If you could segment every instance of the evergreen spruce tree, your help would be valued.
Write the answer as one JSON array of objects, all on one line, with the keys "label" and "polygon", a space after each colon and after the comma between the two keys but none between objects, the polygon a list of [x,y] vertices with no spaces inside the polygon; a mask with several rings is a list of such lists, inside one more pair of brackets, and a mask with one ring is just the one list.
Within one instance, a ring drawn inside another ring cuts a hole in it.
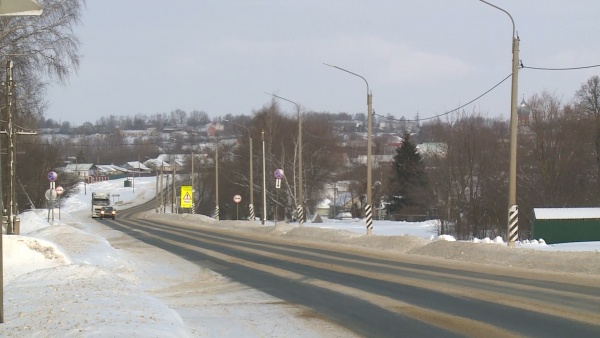
[{"label": "evergreen spruce tree", "polygon": [[421,155],[417,152],[416,145],[411,141],[409,133],[405,133],[402,145],[396,149],[396,154],[392,163],[393,175],[390,179],[391,189],[391,193],[388,197],[388,204],[386,207],[389,213],[401,211],[403,209],[410,209],[410,212],[425,212],[429,199],[428,183],[423,162]]}]

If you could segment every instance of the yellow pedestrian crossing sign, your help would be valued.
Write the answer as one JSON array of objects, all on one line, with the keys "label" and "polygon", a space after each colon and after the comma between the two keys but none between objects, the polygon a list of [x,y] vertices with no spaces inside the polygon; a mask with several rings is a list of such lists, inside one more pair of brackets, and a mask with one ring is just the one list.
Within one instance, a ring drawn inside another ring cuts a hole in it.
[{"label": "yellow pedestrian crossing sign", "polygon": [[192,186],[181,186],[181,192],[180,197],[181,195],[181,201],[180,203],[182,208],[192,208],[193,202],[193,195]]}]

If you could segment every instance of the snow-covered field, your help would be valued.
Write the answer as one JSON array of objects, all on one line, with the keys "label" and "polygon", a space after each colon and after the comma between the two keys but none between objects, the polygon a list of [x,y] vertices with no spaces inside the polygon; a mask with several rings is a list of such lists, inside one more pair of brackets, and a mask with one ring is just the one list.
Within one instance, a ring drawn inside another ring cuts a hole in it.
[{"label": "snow-covered field", "polygon": [[[15,337],[111,336],[176,337],[218,336],[235,337],[346,337],[352,334],[329,323],[300,316],[297,309],[270,296],[230,281],[218,274],[201,268],[178,257],[144,244],[109,228],[94,220],[89,216],[91,191],[107,191],[119,195],[120,209],[148,201],[155,195],[155,178],[136,178],[134,188],[125,188],[122,180],[100,182],[81,187],[79,193],[65,200],[60,211],[55,208],[53,218],[47,209],[29,211],[21,214],[21,235],[3,235],[4,323],[0,325],[0,336]],[[301,236],[306,240],[317,237],[327,238],[322,234],[333,233],[336,241],[351,240],[366,240],[364,222],[360,220],[324,220],[323,224],[306,222],[304,229],[298,229],[296,224],[267,224],[275,228],[283,228],[282,235]],[[451,237],[438,238],[435,234],[435,222],[410,223],[402,222],[374,221],[373,237],[384,239],[393,236],[412,235],[421,243],[454,241]],[[560,252],[589,251],[599,253],[600,242],[549,245],[536,241],[532,243],[518,243],[518,248]],[[250,222],[220,221],[219,226],[242,227],[248,232]],[[506,247],[499,239],[484,239],[473,241],[488,246]],[[160,215],[183,220],[187,218],[175,215]],[[255,228],[262,227],[258,221]]]}]

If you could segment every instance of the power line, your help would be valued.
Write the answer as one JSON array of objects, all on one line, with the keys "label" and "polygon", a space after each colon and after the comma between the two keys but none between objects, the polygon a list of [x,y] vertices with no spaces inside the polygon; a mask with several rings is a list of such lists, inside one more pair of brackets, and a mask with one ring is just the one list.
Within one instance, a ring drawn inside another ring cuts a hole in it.
[{"label": "power line", "polygon": [[564,71],[577,70],[593,68],[600,67],[600,64],[596,65],[581,66],[575,67],[557,68],[537,67],[524,66],[522,62],[521,61],[520,68],[522,68],[536,70],[557,71]]},{"label": "power line", "polygon": [[374,112],[372,114],[391,120],[401,122],[415,122],[434,119],[450,114],[459,110],[467,106],[481,98],[496,88],[512,76],[512,73],[511,73],[495,85],[480,95],[468,102],[452,110],[445,112],[441,114],[430,117],[417,120],[400,120],[398,119],[385,117]]},{"label": "power line", "polygon": [[[510,74],[494,86],[479,96],[472,100],[452,110],[445,112],[441,114],[430,117],[417,120],[400,120],[392,118],[390,119],[394,121],[415,122],[422,121],[434,119],[447,115],[465,107],[476,101],[487,94],[493,90],[513,75]],[[567,71],[587,69],[600,67],[600,64],[594,65],[581,66],[573,67],[555,68],[543,67],[535,67],[525,66],[521,61],[518,69],[546,70],[544,71]],[[373,113],[375,115],[385,118],[384,116]]]}]

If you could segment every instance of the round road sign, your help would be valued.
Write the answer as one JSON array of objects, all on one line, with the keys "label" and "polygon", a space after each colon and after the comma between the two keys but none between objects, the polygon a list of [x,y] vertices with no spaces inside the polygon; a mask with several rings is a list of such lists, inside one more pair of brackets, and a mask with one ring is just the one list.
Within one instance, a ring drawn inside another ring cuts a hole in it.
[{"label": "round road sign", "polygon": [[239,195],[235,195],[233,198],[233,201],[236,203],[240,203],[242,199],[243,198]]},{"label": "round road sign", "polygon": [[59,186],[55,188],[56,194],[60,195],[63,194],[64,190],[62,186]]},{"label": "round road sign", "polygon": [[57,180],[57,173],[53,171],[52,171],[48,173],[47,177],[49,181],[54,182]]},{"label": "round road sign", "polygon": [[283,169],[276,169],[274,172],[274,177],[277,179],[282,179],[284,177],[284,173]]},{"label": "round road sign", "polygon": [[53,200],[55,199],[57,195],[55,189],[48,189],[45,194],[45,198],[48,200]]}]

